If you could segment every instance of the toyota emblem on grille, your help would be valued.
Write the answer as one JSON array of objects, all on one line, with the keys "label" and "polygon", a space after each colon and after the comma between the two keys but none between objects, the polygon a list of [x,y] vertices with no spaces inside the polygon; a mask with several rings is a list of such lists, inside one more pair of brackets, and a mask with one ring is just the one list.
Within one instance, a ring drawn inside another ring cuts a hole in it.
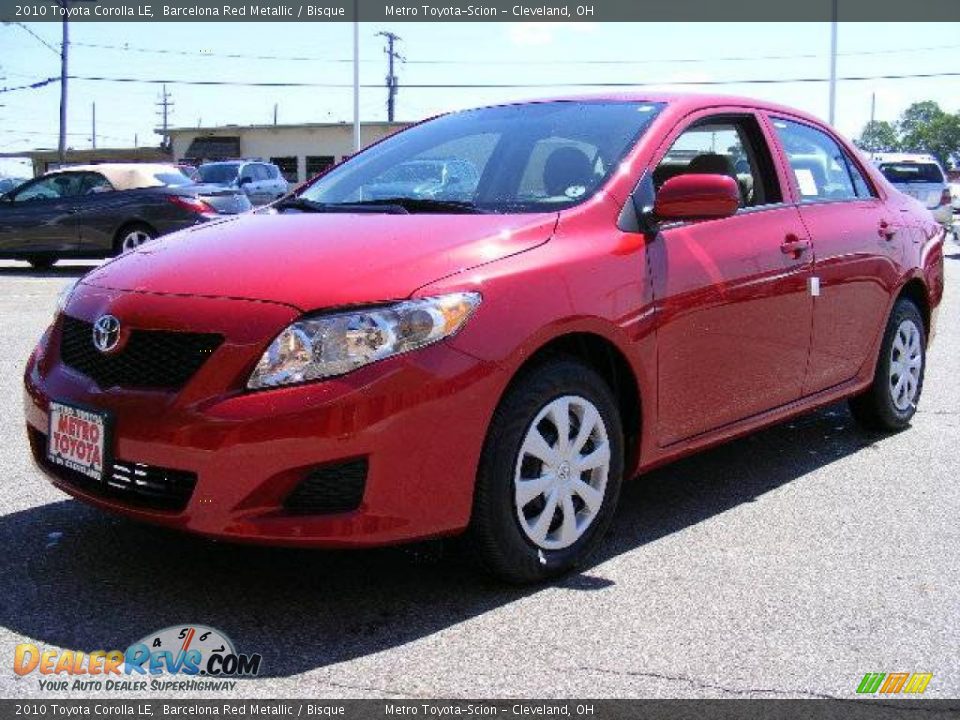
[{"label": "toyota emblem on grille", "polygon": [[93,341],[94,345],[100,352],[107,353],[113,351],[117,347],[120,337],[120,321],[115,317],[111,315],[103,315],[97,319],[93,326]]}]

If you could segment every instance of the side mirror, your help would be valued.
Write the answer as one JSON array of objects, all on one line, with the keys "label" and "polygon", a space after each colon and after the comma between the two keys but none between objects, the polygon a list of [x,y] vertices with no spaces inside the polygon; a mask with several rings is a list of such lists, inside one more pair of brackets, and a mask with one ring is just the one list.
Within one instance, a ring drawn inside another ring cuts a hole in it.
[{"label": "side mirror", "polygon": [[661,220],[715,219],[732,216],[737,212],[740,202],[740,193],[736,180],[729,176],[716,174],[681,174],[673,177],[664,182],[656,194],[654,206],[654,215]]},{"label": "side mirror", "polygon": [[245,176],[240,178],[238,182],[238,186],[242,186],[253,182],[252,178],[249,176]]}]

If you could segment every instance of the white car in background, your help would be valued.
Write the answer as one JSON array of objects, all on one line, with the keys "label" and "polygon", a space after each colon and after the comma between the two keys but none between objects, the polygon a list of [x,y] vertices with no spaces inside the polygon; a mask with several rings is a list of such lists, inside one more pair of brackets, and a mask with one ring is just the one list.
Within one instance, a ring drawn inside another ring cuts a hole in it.
[{"label": "white car in background", "polygon": [[229,160],[203,163],[197,169],[202,183],[218,185],[222,187],[240,189],[246,194],[251,203],[256,206],[268,204],[286,195],[289,189],[288,183],[277,165],[259,160]]},{"label": "white car in background", "polygon": [[872,155],[871,159],[888,181],[900,191],[924,203],[938,221],[945,226],[952,226],[953,202],[945,173],[933,155],[923,154],[889,153],[877,153]]}]

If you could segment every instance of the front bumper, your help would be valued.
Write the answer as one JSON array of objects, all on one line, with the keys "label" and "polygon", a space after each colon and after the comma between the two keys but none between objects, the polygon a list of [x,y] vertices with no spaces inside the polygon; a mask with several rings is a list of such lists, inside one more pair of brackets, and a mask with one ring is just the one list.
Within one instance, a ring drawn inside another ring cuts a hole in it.
[{"label": "front bumper", "polygon": [[[246,301],[164,297],[143,311],[154,317],[184,317],[188,304],[198,325],[209,324],[209,304],[217,304],[238,326],[220,327],[228,339],[178,393],[100,387],[59,360],[59,322],[49,332],[26,368],[24,401],[26,420],[40,467],[57,487],[85,502],[144,521],[224,539],[305,546],[372,546],[456,533],[469,522],[477,464],[490,417],[505,382],[497,366],[476,360],[444,343],[368,366],[341,378],[266,391],[246,392],[239,383],[273,334],[296,314],[283,306],[251,308]],[[195,475],[195,485],[182,509],[145,508],[108,494],[42,462],[51,399],[107,411],[113,418],[113,456],[127,464],[139,464]],[[366,479],[359,507],[351,511],[315,514],[291,513],[284,502],[311,471],[330,464],[359,459],[365,463]],[[105,310],[138,323],[129,294],[98,290],[71,300],[68,313],[89,321]],[[150,305],[141,294],[137,308]]]}]

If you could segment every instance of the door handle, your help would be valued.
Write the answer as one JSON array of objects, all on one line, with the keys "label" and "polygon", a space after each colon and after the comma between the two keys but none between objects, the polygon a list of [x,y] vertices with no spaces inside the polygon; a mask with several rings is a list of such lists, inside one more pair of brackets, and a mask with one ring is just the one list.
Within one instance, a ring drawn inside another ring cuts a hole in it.
[{"label": "door handle", "polygon": [[796,235],[791,234],[786,236],[781,245],[781,249],[783,253],[790,256],[794,259],[799,259],[806,250],[810,249],[810,244],[809,240],[797,237]]},{"label": "door handle", "polygon": [[892,240],[898,230],[885,220],[881,220],[879,224],[878,233],[883,239]]}]

